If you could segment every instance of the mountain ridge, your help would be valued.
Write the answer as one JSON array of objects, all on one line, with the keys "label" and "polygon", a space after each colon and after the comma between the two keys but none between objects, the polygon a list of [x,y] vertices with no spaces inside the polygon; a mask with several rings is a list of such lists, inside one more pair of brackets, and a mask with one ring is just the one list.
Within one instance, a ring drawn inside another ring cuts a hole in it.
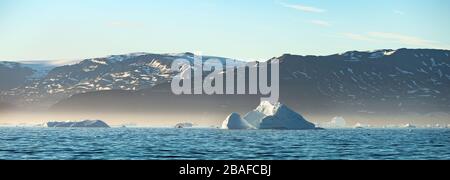
[{"label": "mountain ridge", "polygon": [[[386,112],[405,112],[427,113],[438,112],[450,112],[449,96],[450,92],[450,50],[422,49],[402,49],[392,50],[386,49],[373,51],[349,51],[344,53],[325,56],[307,56],[287,54],[274,58],[280,60],[280,75],[281,101],[296,110],[302,112],[321,113],[326,112],[339,114],[345,111],[368,115]],[[211,108],[226,114],[231,113],[224,111],[241,112],[248,111],[249,109],[238,111],[247,106],[253,107],[258,104],[259,96],[244,97],[234,96],[173,96],[168,85],[173,74],[168,71],[173,55],[142,54],[124,61],[117,61],[117,67],[109,64],[105,59],[89,59],[81,62],[77,65],[64,66],[53,69],[50,74],[46,76],[46,80],[57,79],[74,87],[68,90],[92,86],[92,90],[69,93],[59,97],[52,93],[42,99],[54,98],[46,104],[54,110],[76,109],[81,111],[98,109],[98,106],[104,106],[103,110],[107,111],[109,106],[117,103],[115,110],[120,107],[125,111],[130,110],[163,109],[155,106],[156,102],[162,107],[181,107],[176,104],[184,99],[183,106],[197,102],[206,106],[190,109],[194,111],[202,112],[204,108]],[[98,76],[104,80],[107,75],[112,83],[105,82],[106,85],[111,85],[110,89],[100,89],[102,85],[101,80],[94,83]],[[132,80],[141,80],[146,77],[157,80],[135,87]],[[19,88],[14,92],[23,92],[19,96],[31,97],[26,94],[38,94],[42,91],[27,92],[25,88]],[[14,96],[4,97],[4,90],[0,100],[14,100]],[[100,76],[96,74],[98,68],[106,71]],[[59,90],[56,85],[45,90]],[[131,106],[125,108],[119,105],[123,102]],[[75,77],[76,81],[72,84],[69,77]],[[53,81],[48,81],[43,86],[52,85]],[[90,83],[82,84],[78,86],[83,79]],[[163,60],[170,56],[169,61]],[[37,103],[43,104],[38,98]],[[134,69],[141,71],[133,73]],[[94,100],[99,103],[89,103]],[[235,104],[238,108],[231,107]],[[155,94],[161,97],[155,98]]]}]

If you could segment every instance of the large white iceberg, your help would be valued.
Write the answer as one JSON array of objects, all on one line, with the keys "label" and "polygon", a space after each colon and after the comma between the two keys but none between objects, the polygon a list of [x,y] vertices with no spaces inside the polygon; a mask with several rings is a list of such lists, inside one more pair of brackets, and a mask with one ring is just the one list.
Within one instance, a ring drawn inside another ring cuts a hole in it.
[{"label": "large white iceberg", "polygon": [[[264,101],[253,111],[249,112],[244,118],[240,118],[239,114],[233,113],[223,124],[235,124],[230,122],[234,122],[238,125],[239,129],[243,129],[249,125],[253,128],[260,129],[275,129],[298,130],[303,130],[316,129],[316,127],[313,123],[309,122],[299,114],[290,109],[286,106],[280,103],[274,104]],[[228,127],[229,130],[234,128]]]},{"label": "large white iceberg", "polygon": [[242,119],[240,115],[236,113],[232,113],[231,115],[227,117],[227,119],[223,122],[222,127],[222,129],[227,129],[242,130],[249,129],[253,129],[255,128],[246,121],[247,120]]},{"label": "large white iceberg", "polygon": [[46,127],[55,128],[110,128],[110,126],[104,122],[100,120],[84,120],[86,121],[81,121],[77,122],[73,121],[63,122],[50,122],[46,123]]}]

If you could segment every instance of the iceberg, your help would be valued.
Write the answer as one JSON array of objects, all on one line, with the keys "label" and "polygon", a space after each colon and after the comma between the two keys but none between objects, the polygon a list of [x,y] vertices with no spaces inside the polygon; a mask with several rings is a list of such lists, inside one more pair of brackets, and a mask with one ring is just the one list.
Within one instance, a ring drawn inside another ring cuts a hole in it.
[{"label": "iceberg", "polygon": [[222,129],[226,129],[241,130],[251,129],[255,129],[252,125],[247,122],[246,120],[242,119],[240,115],[236,113],[232,113],[231,115],[227,117],[227,119],[223,122],[222,127]]},{"label": "iceberg", "polygon": [[176,125],[175,124],[175,128],[177,129],[190,128],[191,128],[195,125],[192,123],[180,123]]},{"label": "iceberg", "polygon": [[100,120],[84,120],[86,121],[81,121],[77,122],[73,121],[63,122],[50,122],[46,123],[46,127],[55,128],[110,128],[110,126],[104,122]]},{"label": "iceberg", "polygon": [[250,124],[259,129],[277,129],[298,130],[302,130],[317,129],[314,123],[309,122],[303,117],[299,114],[290,109],[286,106],[280,103],[273,104],[264,100],[255,110],[249,113],[244,117]]},{"label": "iceberg", "polygon": [[418,127],[416,126],[411,124],[407,124],[402,127],[408,129],[414,129]]},{"label": "iceberg", "polygon": [[325,122],[325,127],[330,128],[345,128],[347,125],[346,120],[342,117],[334,117],[330,122],[326,123]]},{"label": "iceberg", "polygon": [[373,126],[369,125],[368,125],[360,123],[356,123],[353,128],[356,129],[363,129],[370,128]]},{"label": "iceberg", "polygon": [[273,104],[264,100],[255,110],[250,112],[246,114],[244,118],[241,118],[239,114],[235,113],[231,114],[225,121],[222,127],[224,128],[231,129],[235,128],[240,129],[274,129],[297,130],[306,130],[317,129],[314,123],[309,122],[303,117],[299,114],[290,109],[286,106],[280,103]]}]

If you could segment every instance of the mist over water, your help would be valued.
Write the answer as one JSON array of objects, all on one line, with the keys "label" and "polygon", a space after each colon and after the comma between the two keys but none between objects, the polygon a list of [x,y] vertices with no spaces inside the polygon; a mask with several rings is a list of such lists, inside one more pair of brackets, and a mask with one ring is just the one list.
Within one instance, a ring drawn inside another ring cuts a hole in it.
[{"label": "mist over water", "polygon": [[[148,112],[130,112],[115,110],[108,111],[88,112],[66,111],[68,112],[55,112],[47,111],[43,112],[29,111],[6,111],[0,112],[0,127],[35,127],[53,121],[71,121],[94,120],[101,120],[114,127],[119,127],[123,126],[132,127],[173,127],[179,123],[189,122],[194,124],[198,127],[220,127],[231,111],[226,110],[210,112],[206,110],[201,111],[187,112],[182,109],[168,109],[164,112],[152,112],[151,108]],[[335,116],[344,116],[347,128],[353,128],[355,124],[362,124],[380,128],[385,127],[402,127],[407,124],[414,125],[419,128],[434,127],[437,125],[444,127],[449,125],[449,116],[446,114],[419,114],[415,113],[411,114],[388,114],[382,115],[360,114],[352,112],[342,113],[328,112],[330,113],[313,113],[301,111],[297,111],[309,121],[316,124],[325,125],[331,121]],[[252,108],[247,108],[246,111],[233,111],[244,115]]]}]

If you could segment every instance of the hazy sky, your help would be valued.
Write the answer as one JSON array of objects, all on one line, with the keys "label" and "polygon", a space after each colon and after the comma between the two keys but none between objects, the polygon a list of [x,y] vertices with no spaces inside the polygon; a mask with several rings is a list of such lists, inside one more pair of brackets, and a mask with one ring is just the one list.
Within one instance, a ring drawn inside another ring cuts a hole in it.
[{"label": "hazy sky", "polygon": [[205,54],[252,60],[263,60],[286,53],[323,55],[343,52],[349,50],[367,50],[408,47],[413,48],[439,48],[450,49],[450,1],[446,0],[283,0],[71,0],[0,0],[0,60],[45,60],[78,59],[133,52],[169,53],[188,52],[201,52]]}]

